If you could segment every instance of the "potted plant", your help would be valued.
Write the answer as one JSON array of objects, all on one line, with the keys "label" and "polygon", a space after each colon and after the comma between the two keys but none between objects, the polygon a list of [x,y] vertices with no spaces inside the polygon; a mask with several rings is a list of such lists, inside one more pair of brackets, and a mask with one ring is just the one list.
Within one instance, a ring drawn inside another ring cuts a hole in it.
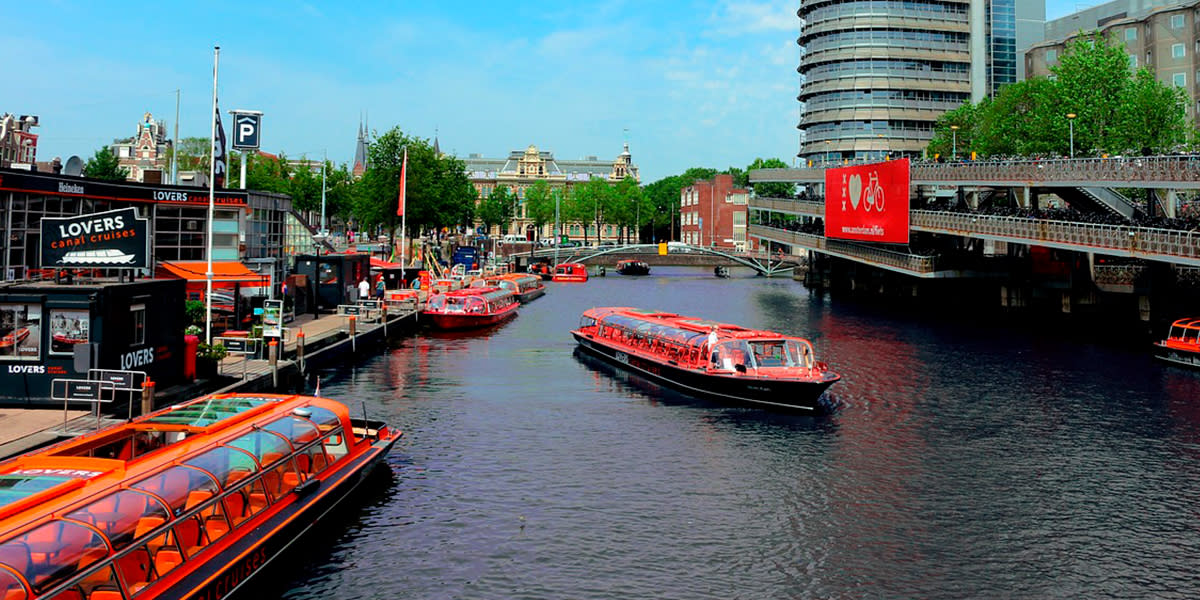
[{"label": "potted plant", "polygon": [[222,344],[208,344],[201,342],[197,348],[197,360],[196,365],[197,377],[211,379],[217,375],[218,362],[228,354],[225,348]]}]

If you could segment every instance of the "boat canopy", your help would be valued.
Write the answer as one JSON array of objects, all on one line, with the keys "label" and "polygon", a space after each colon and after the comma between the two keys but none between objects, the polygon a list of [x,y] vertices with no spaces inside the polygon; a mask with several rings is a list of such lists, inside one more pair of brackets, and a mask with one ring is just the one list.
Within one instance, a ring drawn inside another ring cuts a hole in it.
[{"label": "boat canopy", "polygon": [[692,347],[701,347],[705,342],[707,337],[705,333],[679,328],[649,320],[643,319],[631,314],[611,313],[594,318],[597,326],[606,328],[611,327],[623,333],[636,339],[657,340],[661,342],[677,344]]}]

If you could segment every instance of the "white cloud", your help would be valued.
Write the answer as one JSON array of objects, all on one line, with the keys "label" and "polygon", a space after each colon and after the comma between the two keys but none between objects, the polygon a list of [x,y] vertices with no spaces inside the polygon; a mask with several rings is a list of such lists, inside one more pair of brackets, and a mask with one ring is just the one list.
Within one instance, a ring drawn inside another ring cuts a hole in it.
[{"label": "white cloud", "polygon": [[796,9],[788,4],[769,1],[763,2],[723,0],[717,7],[710,18],[712,33],[727,36],[769,32],[799,31],[800,22],[796,14]]}]

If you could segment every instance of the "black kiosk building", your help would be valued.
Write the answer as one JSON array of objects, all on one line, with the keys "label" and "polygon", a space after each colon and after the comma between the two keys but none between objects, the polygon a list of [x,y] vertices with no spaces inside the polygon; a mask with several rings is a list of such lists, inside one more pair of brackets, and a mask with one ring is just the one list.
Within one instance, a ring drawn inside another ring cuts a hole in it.
[{"label": "black kiosk building", "polygon": [[87,369],[76,370],[76,346],[90,345],[90,368],[147,372],[148,377],[164,386],[179,382],[183,374],[185,282],[181,280],[144,280],[129,283],[99,282],[70,285],[42,282],[0,284],[0,404],[15,406],[62,405],[51,401],[51,382],[55,379],[88,379]]},{"label": "black kiosk building", "polygon": [[[334,311],[338,305],[355,303],[358,299],[358,283],[365,278],[370,278],[370,270],[369,255],[350,253],[344,254],[310,255],[296,255],[294,273],[304,276],[307,281],[307,291],[296,290],[304,297],[303,308],[297,308],[297,312]],[[370,289],[374,291],[374,281],[369,281]]]}]

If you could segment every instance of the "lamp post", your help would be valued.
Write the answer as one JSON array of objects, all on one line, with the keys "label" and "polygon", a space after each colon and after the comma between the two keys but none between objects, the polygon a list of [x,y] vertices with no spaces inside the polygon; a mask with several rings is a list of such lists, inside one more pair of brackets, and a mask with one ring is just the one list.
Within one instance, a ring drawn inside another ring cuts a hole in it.
[{"label": "lamp post", "polygon": [[952,160],[956,160],[957,154],[957,146],[956,137],[959,126],[955,125],[951,125],[950,127],[952,131]]},{"label": "lamp post", "polygon": [[1066,116],[1069,122],[1070,140],[1070,157],[1073,159],[1075,156],[1074,150],[1073,133],[1073,122],[1077,115],[1074,113],[1068,113]]}]

